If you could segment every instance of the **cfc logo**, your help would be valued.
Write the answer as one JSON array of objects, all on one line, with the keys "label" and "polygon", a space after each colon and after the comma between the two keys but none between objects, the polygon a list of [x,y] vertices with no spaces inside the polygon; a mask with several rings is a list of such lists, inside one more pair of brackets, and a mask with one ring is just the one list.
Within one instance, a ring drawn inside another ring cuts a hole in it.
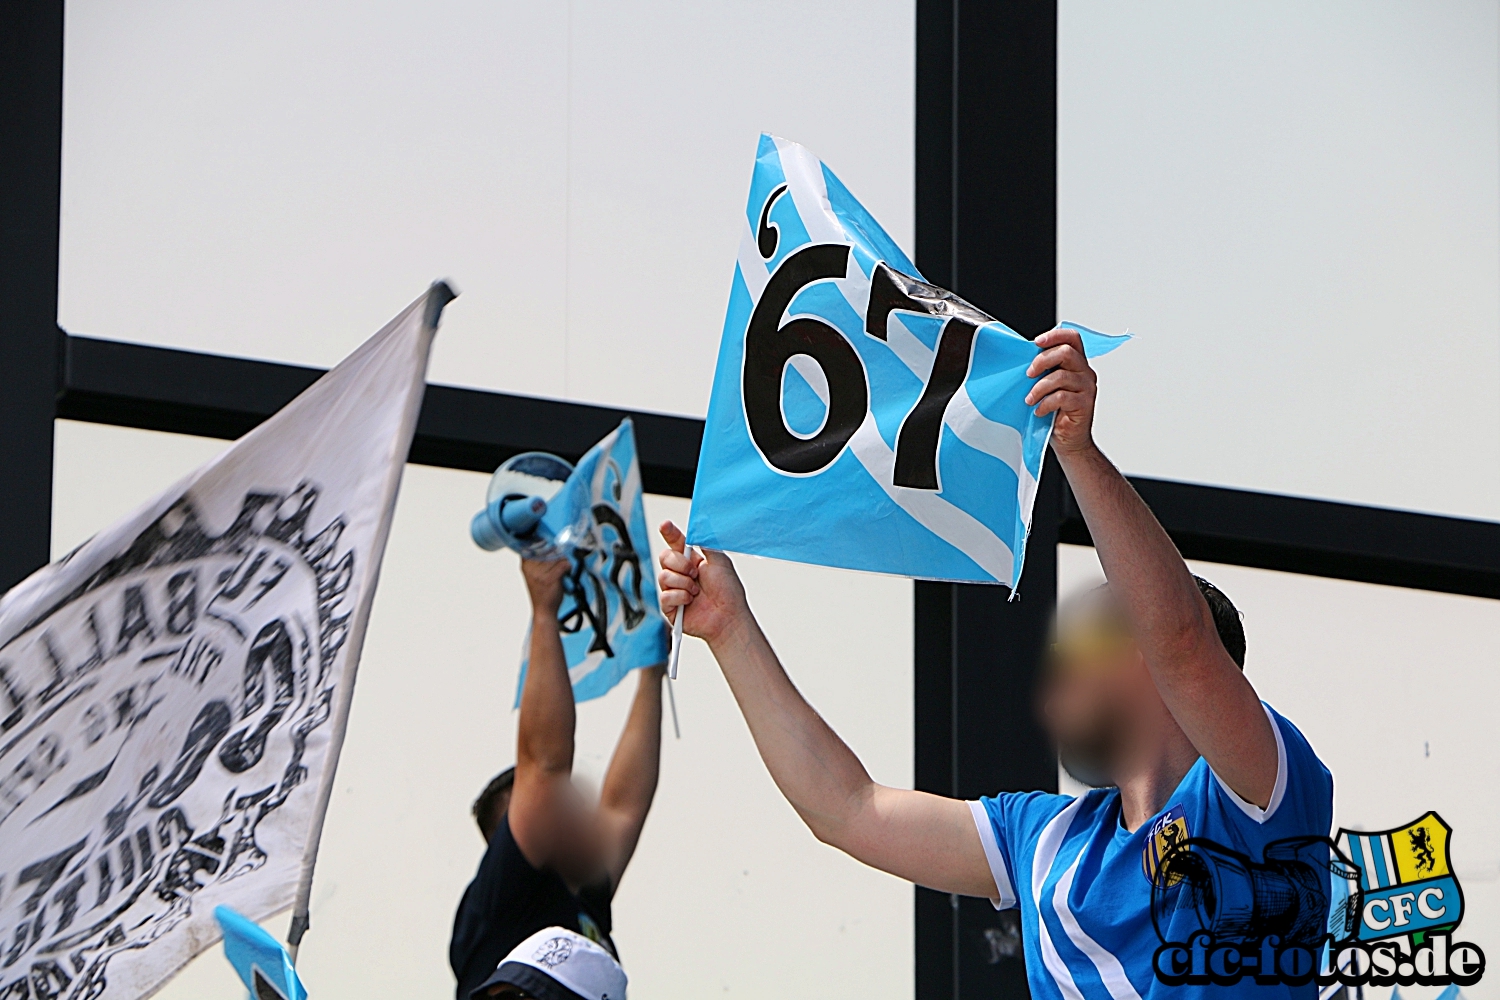
[{"label": "cfc logo", "polygon": [[1340,830],[1338,838],[1296,838],[1268,844],[1258,861],[1209,840],[1189,837],[1185,819],[1169,813],[1152,833],[1142,862],[1153,891],[1152,917],[1162,943],[1155,956],[1155,976],[1166,985],[1232,985],[1249,976],[1259,984],[1385,985],[1468,986],[1480,980],[1487,960],[1479,946],[1453,939],[1464,912],[1463,893],[1452,871],[1449,853],[1451,828],[1433,811],[1405,825],[1378,833]]}]

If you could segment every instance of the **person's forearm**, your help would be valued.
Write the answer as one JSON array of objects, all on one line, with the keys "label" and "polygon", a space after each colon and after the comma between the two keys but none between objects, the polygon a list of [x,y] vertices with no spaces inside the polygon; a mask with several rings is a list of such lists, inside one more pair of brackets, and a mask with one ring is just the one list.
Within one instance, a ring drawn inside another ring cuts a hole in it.
[{"label": "person's forearm", "polygon": [[555,612],[538,611],[533,614],[527,674],[522,694],[518,732],[518,764],[531,764],[551,773],[571,773],[574,752],[575,704]]},{"label": "person's forearm", "polygon": [[661,689],[663,668],[655,667],[641,670],[636,694],[625,726],[610,763],[601,792],[601,806],[627,814],[643,816],[648,812],[658,784],[661,746],[662,696]]},{"label": "person's forearm", "polygon": [[1089,531],[1115,598],[1130,620],[1154,674],[1193,662],[1203,655],[1207,644],[1218,642],[1212,619],[1191,575],[1175,545],[1128,481],[1096,446],[1078,452],[1057,454]]},{"label": "person's forearm", "polygon": [[858,758],[806,701],[788,677],[756,620],[747,611],[710,644],[741,710],[768,771],[784,796],[821,841],[848,850],[850,838],[849,824],[876,787]]}]

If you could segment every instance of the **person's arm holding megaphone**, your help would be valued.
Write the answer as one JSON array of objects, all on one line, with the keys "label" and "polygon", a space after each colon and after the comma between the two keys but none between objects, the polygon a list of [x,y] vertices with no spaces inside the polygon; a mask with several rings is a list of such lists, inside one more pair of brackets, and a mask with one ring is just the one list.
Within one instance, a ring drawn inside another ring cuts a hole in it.
[{"label": "person's arm holding megaphone", "polygon": [[518,847],[534,867],[553,867],[574,885],[585,885],[607,874],[611,893],[617,886],[634,851],[653,800],[659,775],[663,667],[642,668],[634,702],[601,787],[597,809],[591,809],[573,781],[576,708],[558,621],[570,561],[522,560],[522,569],[533,606],[528,667],[521,700],[514,789],[509,810],[511,830]]},{"label": "person's arm holding megaphone", "polygon": [[516,773],[509,811],[510,826],[517,845],[530,863],[537,868],[557,863],[559,853],[567,849],[567,815],[575,809],[577,794],[571,781],[574,752],[575,704],[557,620],[569,564],[567,560],[521,560],[522,572],[532,604],[529,657],[519,711]]}]

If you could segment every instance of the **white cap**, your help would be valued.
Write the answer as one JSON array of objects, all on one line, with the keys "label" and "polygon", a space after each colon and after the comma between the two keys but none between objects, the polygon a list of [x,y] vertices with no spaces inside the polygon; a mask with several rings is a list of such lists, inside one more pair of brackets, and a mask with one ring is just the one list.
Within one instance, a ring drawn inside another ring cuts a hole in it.
[{"label": "white cap", "polygon": [[476,1000],[481,1000],[493,986],[508,984],[516,986],[539,1000],[626,1000],[627,977],[614,957],[604,947],[573,931],[555,925],[535,933],[511,951],[487,980],[469,995]]}]

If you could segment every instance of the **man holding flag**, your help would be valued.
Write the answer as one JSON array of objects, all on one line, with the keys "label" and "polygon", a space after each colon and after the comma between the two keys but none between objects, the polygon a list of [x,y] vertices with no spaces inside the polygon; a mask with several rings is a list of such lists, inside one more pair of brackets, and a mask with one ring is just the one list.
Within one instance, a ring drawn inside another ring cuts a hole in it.
[{"label": "man holding flag", "polygon": [[[1155,976],[1154,955],[1161,941],[1153,920],[1153,894],[1172,888],[1151,861],[1159,836],[1169,827],[1168,849],[1189,838],[1208,838],[1256,861],[1277,840],[1326,836],[1332,819],[1332,778],[1297,729],[1261,702],[1243,673],[1244,635],[1237,612],[1222,592],[1191,574],[1161,525],[1091,438],[1097,384],[1079,332],[1060,327],[1037,338],[1025,402],[1039,418],[1054,415],[1051,443],[1084,516],[1109,582],[1063,616],[1045,700],[1045,719],[1069,771],[1097,789],[1077,798],[1040,792],[1006,793],[972,802],[879,785],[792,684],[754,618],[730,560],[719,550],[685,552],[685,537],[672,523],[663,524],[662,606],[682,614],[686,633],[706,639],[731,686],[770,774],[817,838],[872,866],[939,891],[988,898],[999,908],[1020,907],[1029,982],[1034,997],[1128,999],[1168,990]],[[1237,986],[1210,989],[1315,996],[1316,984],[1258,986],[1249,975]],[[1187,941],[1191,906],[1160,914],[1170,941]]]},{"label": "man holding flag", "polygon": [[633,853],[653,800],[659,773],[663,665],[641,668],[634,702],[609,767],[597,806],[591,807],[572,780],[576,703],[558,620],[571,560],[522,560],[522,570],[533,607],[528,660],[521,697],[516,765],[493,780],[474,804],[474,816],[489,846],[460,903],[450,946],[450,963],[457,978],[457,1000],[467,1000],[519,943],[544,928],[556,926],[583,934],[617,956],[612,938],[611,898]]}]

